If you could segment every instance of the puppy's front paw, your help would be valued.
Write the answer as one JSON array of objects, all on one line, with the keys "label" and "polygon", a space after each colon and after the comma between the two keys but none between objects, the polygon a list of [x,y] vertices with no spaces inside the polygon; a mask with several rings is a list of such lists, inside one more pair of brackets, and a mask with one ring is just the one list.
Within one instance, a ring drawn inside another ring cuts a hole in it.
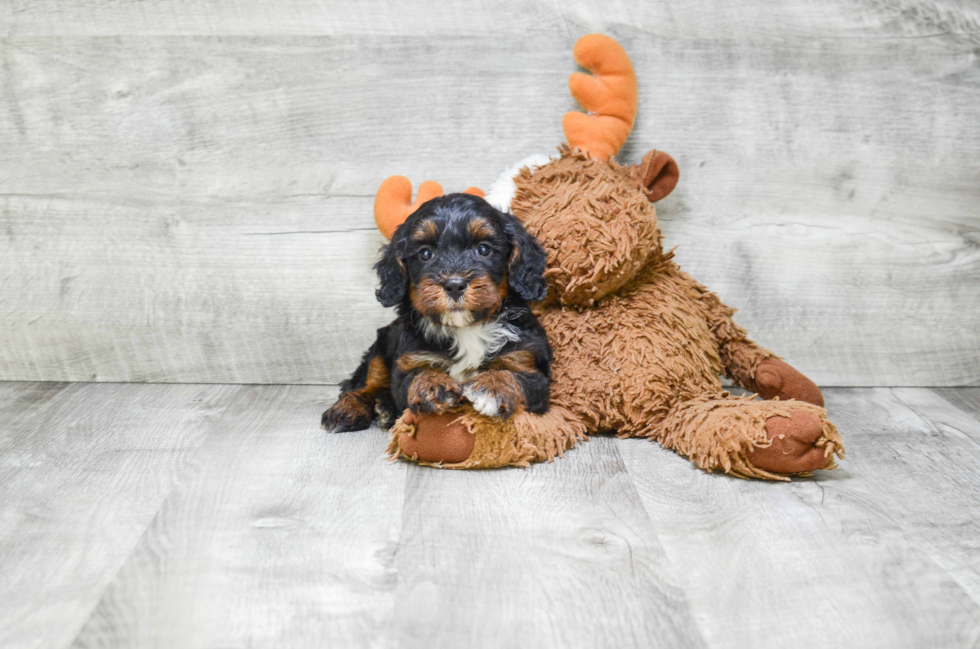
[{"label": "puppy's front paw", "polygon": [[410,410],[415,413],[434,414],[442,414],[458,405],[462,396],[462,390],[459,384],[446,373],[435,371],[427,371],[418,375],[411,384],[408,391],[408,405]]},{"label": "puppy's front paw", "polygon": [[372,418],[372,411],[368,404],[362,399],[351,393],[346,393],[341,395],[337,402],[330,408],[324,412],[321,418],[321,425],[329,432],[347,432],[366,429],[370,426]]},{"label": "puppy's front paw", "polygon": [[505,420],[511,417],[518,406],[523,404],[523,391],[511,372],[504,371],[490,371],[479,375],[464,387],[464,395],[471,403],[476,411],[488,417],[497,417]]}]

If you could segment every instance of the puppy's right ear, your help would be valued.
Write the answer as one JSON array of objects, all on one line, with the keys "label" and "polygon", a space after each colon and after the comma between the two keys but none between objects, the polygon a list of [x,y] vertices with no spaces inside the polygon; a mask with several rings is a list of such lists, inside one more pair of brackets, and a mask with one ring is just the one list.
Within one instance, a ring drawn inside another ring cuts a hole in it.
[{"label": "puppy's right ear", "polygon": [[376,291],[376,297],[384,307],[391,307],[400,303],[404,300],[408,290],[408,275],[400,254],[405,246],[405,241],[396,230],[390,243],[383,247],[381,257],[374,266],[380,281],[379,287]]},{"label": "puppy's right ear", "polygon": [[511,245],[511,252],[508,269],[510,286],[524,299],[530,302],[540,301],[546,297],[548,286],[544,275],[547,262],[547,255],[540,243],[527,232],[520,220],[508,213],[498,213],[504,223],[504,230]]}]

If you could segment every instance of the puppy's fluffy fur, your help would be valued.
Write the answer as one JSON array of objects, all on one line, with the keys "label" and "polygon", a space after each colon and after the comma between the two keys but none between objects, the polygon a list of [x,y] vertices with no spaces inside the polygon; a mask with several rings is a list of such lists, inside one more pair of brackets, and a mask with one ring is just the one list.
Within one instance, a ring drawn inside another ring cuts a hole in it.
[{"label": "puppy's fluffy fur", "polygon": [[375,418],[387,429],[406,408],[422,413],[443,413],[467,399],[483,415],[508,418],[519,408],[542,414],[548,407],[552,352],[543,330],[528,308],[528,303],[544,299],[547,287],[544,275],[546,256],[540,245],[512,215],[500,212],[478,196],[452,194],[428,201],[399,226],[375,267],[381,283],[376,295],[383,305],[397,307],[397,319],[378,331],[377,338],[350,379],[342,383],[339,400],[322,415],[323,427],[336,432],[367,428]]}]

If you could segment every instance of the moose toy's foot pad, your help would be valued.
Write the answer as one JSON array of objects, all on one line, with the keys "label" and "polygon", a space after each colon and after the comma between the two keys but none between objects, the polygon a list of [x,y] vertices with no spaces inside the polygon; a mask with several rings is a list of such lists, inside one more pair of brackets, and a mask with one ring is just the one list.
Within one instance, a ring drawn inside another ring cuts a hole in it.
[{"label": "moose toy's foot pad", "polygon": [[554,406],[542,416],[521,411],[506,420],[482,416],[467,405],[450,413],[439,415],[416,415],[407,410],[391,428],[391,441],[386,452],[393,458],[400,457],[423,464],[455,469],[474,468],[491,468],[507,466],[527,466],[532,463],[550,461],[585,438],[585,425],[566,410]]},{"label": "moose toy's foot pad", "polygon": [[665,447],[674,449],[687,456],[698,466],[709,471],[719,470],[744,477],[788,481],[788,476],[823,469],[832,469],[835,465],[834,457],[844,458],[844,451],[839,431],[827,418],[823,408],[802,401],[760,400],[754,396],[734,396],[727,393],[704,395],[677,404],[668,414],[660,428],[651,434]]},{"label": "moose toy's foot pad", "polygon": [[757,446],[747,455],[750,462],[758,468],[778,474],[795,474],[814,471],[825,468],[828,463],[826,449],[816,444],[823,434],[823,423],[820,416],[813,412],[801,410],[791,410],[785,414],[766,419],[765,426],[766,433],[770,442],[769,446]]},{"label": "moose toy's foot pad", "polygon": [[405,456],[426,463],[443,463],[452,464],[464,462],[471,454],[475,445],[475,434],[470,432],[461,420],[463,415],[459,412],[436,415],[417,415],[408,411],[401,419],[404,424],[415,428],[414,433],[402,432],[398,433],[398,445]]}]

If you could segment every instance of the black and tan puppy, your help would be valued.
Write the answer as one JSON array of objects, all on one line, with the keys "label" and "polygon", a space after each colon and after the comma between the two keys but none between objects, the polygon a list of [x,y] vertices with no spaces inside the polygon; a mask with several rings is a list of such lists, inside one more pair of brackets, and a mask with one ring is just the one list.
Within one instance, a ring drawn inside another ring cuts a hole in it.
[{"label": "black and tan puppy", "polygon": [[532,413],[544,413],[548,407],[552,351],[543,330],[527,305],[546,297],[545,252],[515,217],[498,211],[480,197],[464,194],[452,194],[427,201],[398,227],[375,267],[381,282],[376,294],[383,306],[396,306],[398,318],[378,331],[377,338],[350,379],[342,383],[339,400],[322,415],[323,427],[337,432],[365,429],[377,415],[379,425],[388,428],[406,408],[418,413],[444,413],[467,399],[480,414],[507,419],[521,407]]}]

